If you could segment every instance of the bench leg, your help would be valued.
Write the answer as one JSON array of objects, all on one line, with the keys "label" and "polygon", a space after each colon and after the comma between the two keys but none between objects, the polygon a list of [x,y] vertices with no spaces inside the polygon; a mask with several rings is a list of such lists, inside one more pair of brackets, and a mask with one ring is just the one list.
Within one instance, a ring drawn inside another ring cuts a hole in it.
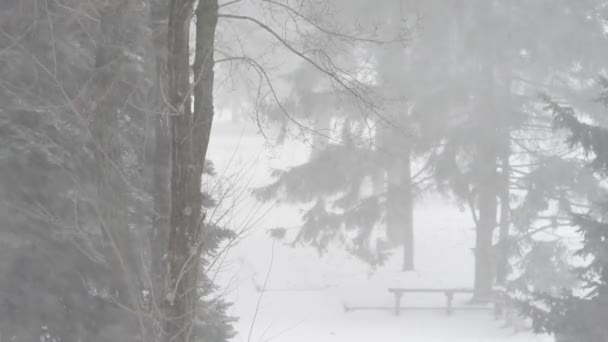
[{"label": "bench leg", "polygon": [[446,308],[446,313],[449,317],[451,315],[453,311],[452,307],[453,293],[451,292],[446,292],[447,307]]},{"label": "bench leg", "polygon": [[395,296],[395,315],[398,316],[400,315],[400,308],[401,294],[396,293]]}]

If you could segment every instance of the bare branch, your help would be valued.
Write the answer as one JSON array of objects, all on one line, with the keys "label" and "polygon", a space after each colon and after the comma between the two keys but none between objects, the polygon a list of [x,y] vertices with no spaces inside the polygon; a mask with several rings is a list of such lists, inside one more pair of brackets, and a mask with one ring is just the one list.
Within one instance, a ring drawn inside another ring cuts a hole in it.
[{"label": "bare branch", "polygon": [[372,89],[366,87],[354,77],[346,73],[340,73],[334,65],[330,57],[326,54],[321,54],[330,68],[326,68],[313,59],[297,49],[288,41],[266,24],[255,18],[249,16],[221,13],[217,17],[222,18],[240,20],[252,22],[277,39],[279,43],[291,52],[308,63],[314,68],[336,83],[347,93],[353,96],[357,100],[357,106],[363,105],[367,108],[359,108],[364,121],[370,120],[365,113],[369,110],[374,115],[382,122],[398,131],[407,138],[411,135],[406,131],[402,127],[383,115],[381,112],[382,108],[370,100]]},{"label": "bare branch", "polygon": [[274,254],[275,240],[273,237],[272,241],[271,252],[271,257],[270,262],[260,295],[259,295],[254,314],[250,327],[249,333],[248,335],[247,342],[250,342],[252,334],[256,319],[258,315],[262,299],[272,270],[274,259]]},{"label": "bare branch", "polygon": [[321,26],[321,25],[316,23],[311,19],[306,16],[299,11],[285,4],[276,1],[270,0],[261,0],[264,2],[270,3],[270,4],[281,7],[285,9],[289,12],[296,16],[320,31],[328,35],[337,37],[346,40],[350,41],[354,41],[377,44],[378,45],[383,45],[401,42],[407,41],[407,37],[398,37],[394,39],[386,40],[377,39],[371,38],[364,38],[331,30]]},{"label": "bare branch", "polygon": [[[359,82],[353,79],[346,78],[330,71],[325,68],[308,56],[307,56],[302,52],[293,47],[293,45],[282,37],[266,24],[252,17],[232,14],[219,14],[218,17],[223,18],[234,19],[248,21],[254,23],[276,38],[283,46],[296,55],[310,64],[316,69],[336,82],[349,93],[366,103],[372,108],[378,108],[374,104],[366,100],[363,94],[361,94],[354,90],[355,86]],[[348,84],[352,82],[354,84]]]},{"label": "bare branch", "polygon": [[[273,99],[283,114],[293,123],[301,129],[308,132],[318,135],[330,140],[336,141],[336,139],[315,130],[301,123],[290,114],[284,106],[278,97],[270,78],[266,71],[258,62],[251,58],[244,56],[238,57],[228,57],[217,60],[216,63],[231,61],[242,61],[248,64],[253,67],[264,80],[269,87]],[[262,130],[261,124],[258,117],[257,123],[260,130]]]},{"label": "bare branch", "polygon": [[241,2],[243,0],[234,0],[227,2],[228,3],[220,4],[218,8],[221,8],[229,6],[233,4]]}]

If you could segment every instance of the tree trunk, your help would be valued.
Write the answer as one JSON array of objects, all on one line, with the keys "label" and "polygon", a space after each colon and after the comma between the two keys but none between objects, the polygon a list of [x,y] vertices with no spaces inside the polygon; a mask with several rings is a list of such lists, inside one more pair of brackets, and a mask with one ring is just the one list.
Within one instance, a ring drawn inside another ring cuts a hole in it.
[{"label": "tree trunk", "polygon": [[[411,176],[411,160],[412,148],[409,128],[410,126],[407,103],[399,103],[391,107],[385,117],[387,122],[380,122],[378,130],[378,144],[383,152],[385,161],[387,185],[386,224],[387,238],[394,246],[403,246],[403,260],[402,271],[409,271],[414,269],[414,241],[412,185]],[[399,89],[403,89],[404,85],[402,75],[394,70],[394,65],[403,65],[405,58],[404,50],[396,46],[385,50],[379,55],[379,61],[382,66],[381,77],[386,96],[398,98],[402,95]],[[401,21],[400,14],[394,13],[388,20],[393,26]]]},{"label": "tree trunk", "polygon": [[497,173],[497,162],[501,128],[499,123],[501,109],[497,106],[495,86],[496,87],[493,65],[486,65],[482,73],[483,81],[480,83],[486,87],[480,89],[481,98],[477,114],[479,137],[477,144],[477,153],[478,197],[479,219],[477,224],[475,254],[475,268],[474,301],[485,302],[491,300],[496,260],[493,248],[493,234],[497,224],[498,196],[498,184],[500,180]]},{"label": "tree trunk", "polygon": [[499,239],[497,244],[494,248],[496,277],[496,285],[499,286],[501,292],[494,294],[495,301],[494,306],[494,315],[497,319],[505,315],[506,297],[505,289],[509,268],[508,260],[509,256],[509,246],[510,214],[509,177],[509,154],[501,156],[501,165],[499,197],[500,203]]},{"label": "tree trunk", "polygon": [[164,311],[165,315],[164,329],[166,341],[179,342],[193,341],[195,337],[196,306],[199,299],[197,288],[202,243],[201,239],[204,217],[202,210],[201,180],[213,116],[213,54],[215,30],[218,16],[218,0],[199,0],[196,12],[196,41],[194,70],[194,112],[191,108],[189,73],[189,24],[193,5],[193,1],[173,0],[170,4],[169,19],[168,50],[169,101],[176,113],[170,117],[171,140],[171,200],[169,242],[167,257],[168,287],[165,291]]},{"label": "tree trunk", "polygon": [[[509,183],[510,161],[509,163],[510,152],[507,145],[500,158],[501,160],[501,170],[499,183],[500,213],[499,234],[498,247],[496,251],[496,283],[500,286],[505,286],[509,270],[508,271],[509,235],[510,227],[511,223],[510,218],[510,196]],[[508,135],[505,142],[508,146]]]},{"label": "tree trunk", "polygon": [[[411,184],[410,149],[408,143],[399,143],[398,155],[395,155],[392,162],[387,169],[387,212],[386,216],[387,228],[387,235],[390,241],[394,241],[403,246],[403,258],[402,271],[409,271],[414,269],[414,243],[413,220],[413,206]],[[392,149],[393,153],[397,153],[396,149]]]},{"label": "tree trunk", "polygon": [[[494,249],[495,258],[496,280],[496,285],[500,287],[502,292],[497,294],[499,297],[494,307],[495,318],[499,318],[505,314],[506,297],[505,288],[507,284],[507,278],[510,271],[509,266],[509,236],[511,223],[510,212],[510,186],[509,182],[510,174],[510,158],[511,154],[510,143],[510,133],[509,114],[512,108],[511,101],[511,81],[510,77],[506,77],[504,85],[500,87],[501,101],[499,104],[498,123],[499,128],[497,137],[498,141],[497,145],[501,168],[498,181],[498,195],[500,202],[499,239],[497,244]],[[506,71],[506,76],[511,72]]]},{"label": "tree trunk", "polygon": [[403,200],[402,209],[404,212],[404,216],[403,231],[404,233],[403,242],[404,249],[402,271],[410,271],[414,270],[414,261],[415,259],[414,254],[415,250],[414,243],[413,204],[412,179],[411,168],[411,149],[408,143],[403,149],[403,165],[404,177],[402,182]]},{"label": "tree trunk", "polygon": [[403,258],[402,271],[409,271],[414,269],[414,242],[413,219],[413,206],[411,176],[411,151],[410,142],[402,134],[403,126],[398,123],[405,120],[395,121],[395,124],[400,126],[382,128],[380,131],[379,143],[386,154],[386,189],[387,193],[386,206],[386,230],[388,240],[396,246],[403,246]]},{"label": "tree trunk", "polygon": [[494,183],[496,170],[496,162],[492,153],[487,153],[483,159],[483,179],[479,191],[479,219],[476,231],[475,266],[474,301],[479,302],[486,302],[491,299],[492,291],[494,262],[493,253],[493,233],[496,226],[497,204],[496,187]]}]

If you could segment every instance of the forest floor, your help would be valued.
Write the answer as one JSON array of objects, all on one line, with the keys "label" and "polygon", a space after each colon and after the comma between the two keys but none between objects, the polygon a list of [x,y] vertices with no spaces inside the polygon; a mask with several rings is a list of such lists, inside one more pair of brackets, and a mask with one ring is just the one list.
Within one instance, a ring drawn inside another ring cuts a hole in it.
[{"label": "forest floor", "polygon": [[[373,342],[546,342],[552,340],[545,336],[537,336],[527,331],[517,332],[511,327],[505,327],[504,321],[494,319],[490,311],[456,311],[449,317],[441,310],[405,310],[397,318],[393,311],[393,296],[386,290],[390,287],[472,287],[474,232],[469,213],[433,196],[418,200],[415,211],[416,247],[416,272],[400,272],[400,251],[396,251],[387,264],[375,270],[345,252],[338,246],[321,255],[310,246],[291,247],[288,243],[296,231],[288,229],[287,239],[272,241],[267,229],[279,227],[295,227],[299,222],[299,209],[285,206],[268,207],[258,204],[245,193],[228,200],[234,214],[229,224],[242,227],[251,223],[251,227],[223,262],[217,279],[228,301],[233,302],[229,314],[238,318],[235,327],[237,331],[236,342],[311,342]],[[268,181],[269,168],[296,164],[304,160],[306,147],[296,144],[289,146],[289,153],[272,153],[265,149],[263,138],[249,134],[237,136],[227,133],[218,125],[210,149],[210,156],[220,174],[239,180],[236,188],[245,189],[261,185]],[[407,295],[402,298],[402,306],[430,307],[445,305],[445,296],[440,294]],[[467,306],[468,294],[455,297],[455,306]],[[346,312],[345,307],[382,307],[387,309],[378,309]]]}]

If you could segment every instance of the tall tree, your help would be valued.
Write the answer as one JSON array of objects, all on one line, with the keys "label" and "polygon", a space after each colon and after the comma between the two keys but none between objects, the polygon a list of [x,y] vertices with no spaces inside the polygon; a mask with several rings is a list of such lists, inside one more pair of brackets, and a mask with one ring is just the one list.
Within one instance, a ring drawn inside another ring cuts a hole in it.
[{"label": "tall tree", "polygon": [[129,96],[138,85],[137,74],[125,72],[130,59],[123,49],[132,40],[137,39],[137,31],[142,23],[127,25],[130,15],[139,10],[130,1],[120,1],[100,7],[100,34],[95,59],[96,75],[92,82],[90,109],[92,115],[90,128],[93,139],[93,148],[96,164],[96,180],[99,199],[98,214],[99,223],[105,239],[112,252],[114,268],[122,272],[124,283],[120,293],[122,303],[135,310],[139,305],[139,294],[142,285],[138,274],[141,270],[139,252],[141,248],[137,246],[128,228],[128,211],[130,194],[124,191],[126,185],[124,175],[126,170],[123,166],[124,151],[119,139],[121,122],[124,118],[119,110],[127,101]]},{"label": "tall tree", "polygon": [[[557,342],[594,342],[605,341],[608,337],[608,332],[604,319],[608,313],[608,264],[606,258],[608,251],[608,226],[606,222],[606,200],[600,200],[590,211],[583,213],[572,213],[572,223],[577,226],[582,238],[582,245],[577,254],[589,261],[584,267],[579,268],[577,274],[583,285],[582,294],[576,294],[570,289],[558,296],[547,293],[537,293],[532,300],[524,305],[524,311],[532,317],[535,331],[553,333]],[[569,142],[573,148],[579,148],[593,159],[591,165],[600,177],[604,178],[608,170],[608,131],[601,119],[590,123],[583,123],[581,117],[569,106],[561,105],[546,97],[548,108],[555,116],[556,129],[567,129],[570,133]]]},{"label": "tall tree", "polygon": [[[542,137],[547,141],[545,146],[533,144],[540,139],[548,117],[529,105],[535,98],[539,85],[566,92],[564,85],[557,82],[549,83],[545,80],[566,75],[578,79],[589,78],[588,70],[599,69],[596,57],[568,48],[573,45],[601,46],[595,15],[600,11],[596,2],[564,3],[566,10],[546,11],[546,1],[539,0],[523,4],[479,2],[458,5],[432,1],[411,4],[422,10],[426,20],[422,43],[412,53],[416,62],[412,78],[422,80],[423,87],[412,89],[412,96],[416,104],[413,115],[442,117],[425,129],[439,146],[434,164],[440,187],[444,185],[471,209],[477,232],[475,251],[476,261],[476,298],[485,301],[490,293],[494,276],[504,268],[506,257],[494,242],[498,210],[506,217],[522,193],[514,187],[522,175],[530,171],[523,160],[534,160],[550,148],[550,137]],[[584,71],[574,74],[568,68],[579,60]],[[503,219],[501,226],[503,239],[512,225]],[[442,13],[449,13],[450,20],[443,20]],[[512,199],[507,206],[509,195]],[[538,37],[532,42],[530,37]],[[440,97],[446,101],[436,101]]]},{"label": "tall tree", "polygon": [[[232,50],[216,47],[218,19],[249,26],[246,30],[251,31],[251,25],[277,42],[289,54],[305,62],[360,103],[368,103],[362,84],[353,75],[342,73],[331,60],[331,54],[323,49],[319,53],[310,55],[305,51],[310,51],[308,42],[304,39],[305,45],[296,41],[303,32],[296,31],[296,37],[280,34],[272,25],[280,23],[280,28],[285,27],[283,22],[270,20],[266,22],[254,16],[258,13],[268,11],[278,11],[285,20],[297,20],[294,25],[304,21],[314,29],[333,37],[335,33],[321,29],[306,19],[307,11],[316,11],[318,4],[311,2],[286,2],[264,1],[258,8],[238,2],[229,2],[224,5],[220,14],[217,0],[194,1],[190,0],[173,0],[169,4],[168,51],[167,65],[168,73],[168,103],[172,114],[169,119],[171,146],[171,180],[170,185],[171,201],[166,271],[167,288],[163,294],[165,339],[169,340],[190,341],[196,334],[196,308],[198,303],[197,284],[200,278],[199,267],[206,262],[200,255],[210,241],[210,226],[205,220],[205,214],[202,209],[201,182],[214,113],[213,100],[215,49],[225,56],[218,61],[249,65],[266,85],[270,95],[276,102],[280,101],[268,72],[259,61],[246,55],[234,55]],[[193,14],[196,19],[194,55],[194,62],[191,75],[189,65],[190,25]],[[283,111],[283,115],[289,116],[289,112]]]},{"label": "tall tree", "polygon": [[218,0],[199,1],[196,6],[196,22],[195,53],[193,70],[195,83],[190,82],[189,44],[190,38],[190,22],[194,9],[194,1],[186,0],[174,0],[169,4],[168,55],[167,63],[169,84],[168,94],[169,104],[173,112],[169,120],[171,135],[171,180],[170,184],[171,200],[167,257],[167,288],[164,295],[164,310],[165,314],[164,331],[167,341],[190,341],[194,339],[195,323],[197,304],[199,300],[198,290],[200,259],[204,241],[204,215],[201,211],[202,207],[201,182],[213,116],[213,78],[215,30],[218,16]]},{"label": "tall tree", "polygon": [[[8,339],[45,340],[60,339],[65,341],[122,339],[131,340],[146,333],[140,310],[142,283],[140,277],[140,250],[135,242],[146,227],[146,200],[141,184],[140,161],[137,156],[144,133],[140,126],[144,117],[139,109],[140,91],[145,91],[148,75],[142,66],[145,18],[141,16],[142,3],[69,2],[60,4],[52,2],[21,1],[5,3],[2,9],[2,46],[9,47],[0,58],[2,78],[2,145],[12,147],[3,151],[3,210],[21,214],[6,223],[8,230],[1,233],[1,240],[18,242],[8,250],[12,257],[3,261],[2,288],[9,294],[2,307],[8,326],[1,333]],[[29,84],[30,90],[24,92],[23,84]]]},{"label": "tall tree", "polygon": [[[359,56],[352,62],[366,76],[372,74],[366,86],[381,98],[382,105],[370,108],[365,106],[365,113],[352,104],[328,100],[340,94],[329,91],[322,92],[298,91],[300,87],[296,82],[295,91],[303,101],[294,106],[304,113],[303,117],[323,118],[320,122],[333,123],[331,127],[314,127],[304,136],[312,136],[312,153],[308,161],[289,170],[275,172],[276,179],[271,185],[258,189],[255,193],[260,200],[285,199],[289,202],[308,206],[307,212],[303,215],[304,223],[293,243],[308,243],[323,251],[332,243],[341,241],[349,251],[365,261],[375,266],[386,260],[388,248],[403,247],[403,270],[412,270],[414,266],[413,221],[413,189],[410,160],[414,154],[408,144],[413,144],[414,138],[409,130],[408,109],[402,92],[405,57],[403,43],[409,38],[414,21],[405,20],[399,1],[392,1],[372,14],[362,18],[362,22],[373,21],[372,17],[385,21],[381,34],[396,39],[360,38],[356,36],[341,35],[343,39],[349,41],[354,46],[348,48],[349,55]],[[321,81],[307,74],[306,80],[318,89],[323,87]],[[358,7],[353,6],[350,12],[356,12]],[[313,143],[323,140],[323,144]]]},{"label": "tall tree", "polygon": [[[408,83],[407,76],[405,47],[401,44],[394,44],[381,49],[377,54],[377,69],[381,92],[387,100],[385,113],[386,121],[377,120],[376,144],[379,154],[383,154],[382,172],[386,174],[386,232],[389,243],[403,248],[402,271],[410,271],[414,269],[414,256],[415,252],[414,235],[414,194],[412,174],[412,161],[415,155],[416,135],[413,129],[415,125],[410,114],[411,104],[401,100],[409,95],[404,92]],[[393,4],[397,9],[389,13],[387,20],[387,27],[397,28],[404,19],[403,2],[399,0]]]}]

